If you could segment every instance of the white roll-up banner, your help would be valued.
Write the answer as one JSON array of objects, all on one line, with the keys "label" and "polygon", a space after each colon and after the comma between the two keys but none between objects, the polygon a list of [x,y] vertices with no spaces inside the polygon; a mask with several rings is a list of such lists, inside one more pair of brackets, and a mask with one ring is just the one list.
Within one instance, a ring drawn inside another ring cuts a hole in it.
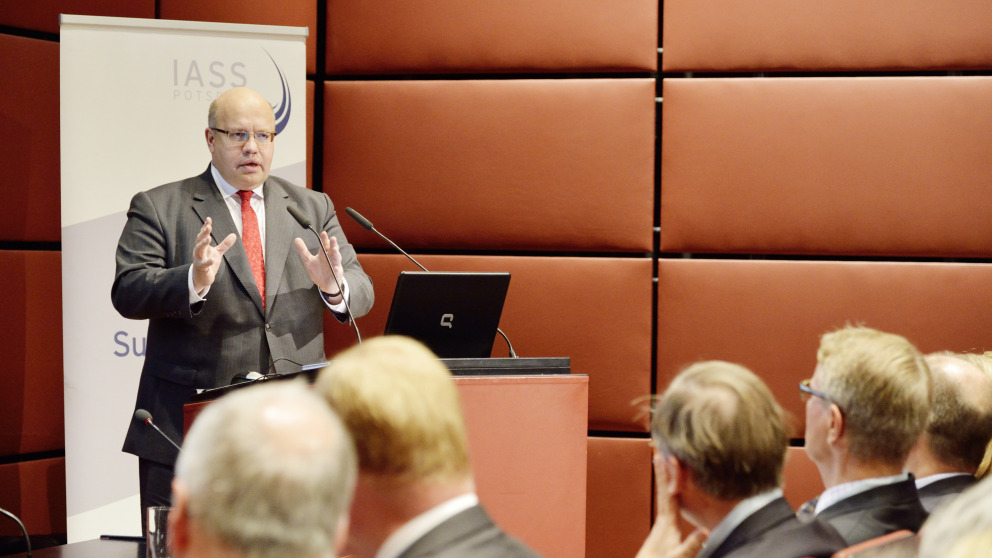
[{"label": "white roll-up banner", "polygon": [[306,175],[306,82],[305,49],[307,28],[61,15],[60,66],[62,279],[68,542],[75,542],[107,535],[140,536],[137,458],[120,450],[131,419],[146,340],[147,322],[123,319],[112,306],[110,296],[115,267],[114,255],[131,197],[140,191],[202,173],[210,161],[205,134],[209,103],[227,89],[245,85],[265,95],[276,111],[278,137],[272,173],[305,187]]}]

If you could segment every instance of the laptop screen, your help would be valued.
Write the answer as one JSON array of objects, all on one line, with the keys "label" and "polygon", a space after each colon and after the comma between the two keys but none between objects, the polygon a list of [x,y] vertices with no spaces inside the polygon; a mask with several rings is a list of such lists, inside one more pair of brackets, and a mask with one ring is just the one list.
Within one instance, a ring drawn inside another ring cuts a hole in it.
[{"label": "laptop screen", "polygon": [[385,334],[405,335],[421,341],[440,358],[487,358],[491,354],[511,275],[505,272],[405,272],[399,274],[385,328]]}]

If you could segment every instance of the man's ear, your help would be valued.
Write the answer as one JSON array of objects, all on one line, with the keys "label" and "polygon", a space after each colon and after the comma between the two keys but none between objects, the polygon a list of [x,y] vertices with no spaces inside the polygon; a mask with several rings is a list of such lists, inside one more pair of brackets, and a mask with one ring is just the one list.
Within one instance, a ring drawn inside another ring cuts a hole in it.
[{"label": "man's ear", "polygon": [[214,131],[208,127],[205,130],[205,139],[208,146],[208,150],[213,154],[215,146],[214,144],[215,138],[216,137]]},{"label": "man's ear", "polygon": [[662,456],[662,466],[665,471],[668,491],[671,495],[676,496],[683,494],[685,490],[686,474],[687,472],[675,456]]},{"label": "man's ear", "polygon": [[829,403],[829,420],[827,436],[828,443],[835,444],[845,435],[846,423],[844,415],[839,406],[834,403]]},{"label": "man's ear", "polygon": [[172,506],[168,518],[168,541],[171,556],[184,556],[190,545],[190,529],[188,511],[188,496],[185,486],[175,478],[172,483]]}]

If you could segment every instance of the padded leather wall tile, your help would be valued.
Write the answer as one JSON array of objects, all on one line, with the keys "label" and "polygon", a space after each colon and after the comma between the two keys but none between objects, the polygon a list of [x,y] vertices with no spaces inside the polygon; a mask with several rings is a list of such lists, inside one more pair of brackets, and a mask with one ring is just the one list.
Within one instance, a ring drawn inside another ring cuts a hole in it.
[{"label": "padded leather wall tile", "polygon": [[0,251],[0,292],[5,293],[4,311],[6,326],[0,338],[0,353],[4,358],[0,384],[0,456],[63,449],[64,445],[62,353],[61,261],[59,252]]},{"label": "padded leather wall tile", "polygon": [[59,43],[0,34],[0,73],[4,76],[0,83],[0,125],[6,138],[0,153],[0,165],[4,170],[4,180],[0,188],[4,201],[0,206],[0,240],[17,241],[60,241],[59,62]]},{"label": "padded leather wall tile", "polygon": [[28,2],[12,1],[3,2],[3,8],[0,12],[0,25],[43,32],[59,33],[59,14],[144,18],[155,18],[155,0],[39,0]]},{"label": "padded leather wall tile", "polygon": [[[66,474],[64,457],[0,465],[0,507],[13,513],[21,519],[30,534],[66,534],[66,493],[65,482]],[[17,524],[5,518],[0,524],[0,537],[12,537],[23,536]]]},{"label": "padded leather wall tile", "polygon": [[898,78],[832,78],[666,79],[663,84],[662,137],[661,250],[677,252],[765,253],[959,257],[992,257],[992,222],[986,210],[992,178],[992,103],[992,77],[902,77]]},{"label": "padded leather wall tile", "polygon": [[283,0],[276,2],[264,0],[211,0],[206,2],[201,0],[159,0],[160,8],[159,18],[166,19],[268,25],[307,27],[309,31],[306,41],[306,73],[311,74],[316,73],[317,2],[322,0]]},{"label": "padded leather wall tile", "polygon": [[[595,430],[647,432],[648,414],[632,403],[650,394],[652,267],[650,259],[435,256],[424,256],[413,253],[414,257],[431,271],[507,271],[511,273],[511,281],[500,325],[512,343],[518,355],[524,357],[570,357],[572,373],[589,375],[589,428]],[[376,304],[370,314],[357,320],[363,339],[382,334],[399,271],[417,269],[401,255],[360,254],[360,261],[375,284]],[[325,344],[329,357],[355,342],[354,331],[329,316],[325,320]],[[497,335],[492,356],[507,357],[506,343]]]},{"label": "padded leather wall tile", "polygon": [[818,470],[811,460],[803,447],[789,447],[784,473],[784,496],[794,509],[798,509],[801,505],[822,493],[825,487]]},{"label": "padded leather wall tile", "polygon": [[798,382],[811,376],[816,364],[816,352],[821,334],[852,324],[861,324],[908,337],[923,353],[941,350],[980,352],[991,349],[992,314],[988,310],[988,287],[992,282],[992,264],[850,262],[752,261],[686,259],[659,261],[658,316],[658,389],[660,393],[680,370],[695,361],[717,359],[740,363],[762,377],[794,420],[793,437],[803,437],[805,412],[798,390]]},{"label": "padded leather wall tile", "polygon": [[651,455],[648,439],[634,439],[589,437],[588,464],[586,558],[614,558],[620,556],[635,556],[647,536],[652,522],[652,505],[653,497]]},{"label": "padded leather wall tile", "polygon": [[900,69],[956,69],[992,67],[992,3],[981,0],[946,0],[939,2],[928,0],[836,0],[828,2],[796,2],[792,0],[664,0],[663,67],[665,71]]},{"label": "padded leather wall tile", "polygon": [[422,0],[415,2],[371,2],[359,0],[333,0],[328,2],[327,70],[331,74],[493,72],[520,71],[654,71],[657,65],[658,2],[647,0],[625,0],[621,2],[603,2],[599,0],[573,0],[565,3],[547,0],[497,0],[466,2],[459,0]]},{"label": "padded leather wall tile", "polygon": [[[338,206],[353,206],[404,248],[446,248],[544,250],[587,250],[647,252],[652,248],[655,131],[654,81],[650,79],[403,81],[327,82],[325,86],[324,187]],[[360,245],[387,247],[375,237],[344,218],[347,235]]]},{"label": "padded leather wall tile", "polygon": [[456,377],[464,416],[477,494],[495,522],[546,558],[571,558],[585,555],[586,511],[588,378],[579,376],[506,377]]}]

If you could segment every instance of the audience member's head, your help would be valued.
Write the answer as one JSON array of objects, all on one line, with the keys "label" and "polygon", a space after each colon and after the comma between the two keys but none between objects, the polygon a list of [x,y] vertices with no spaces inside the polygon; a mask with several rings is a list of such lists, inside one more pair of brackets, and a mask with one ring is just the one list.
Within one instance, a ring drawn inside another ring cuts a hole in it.
[{"label": "audience member's head", "polygon": [[[939,558],[987,555],[992,543],[992,507],[992,478],[986,478],[962,493],[954,500],[934,512],[926,522],[920,532],[919,558]],[[970,548],[977,548],[980,552],[970,553],[964,552]]]},{"label": "audience member's head", "polygon": [[[749,370],[739,365],[718,361],[696,363],[677,376],[655,405],[651,425],[652,440],[662,457],[675,459],[688,474],[693,485],[710,498],[733,502],[777,488],[781,485],[788,440],[783,411],[765,384]],[[690,520],[694,510],[683,509]]]},{"label": "audience member's head", "polygon": [[[988,351],[983,354],[979,354],[967,353],[958,355],[959,357],[968,361],[982,369],[991,380],[992,378],[992,351]],[[992,468],[992,439],[986,447],[984,456],[982,461],[976,470],[975,474],[976,478],[982,478],[986,476]]]},{"label": "audience member's head", "polygon": [[941,353],[928,355],[926,361],[932,374],[933,382],[932,405],[926,429],[914,446],[905,467],[919,478],[936,474],[956,472],[974,474],[983,459],[987,445],[992,437],[992,379],[976,366],[956,355]]},{"label": "audience member's head", "polygon": [[423,345],[409,338],[393,336],[372,339],[341,354],[321,373],[315,387],[339,415],[355,439],[361,472],[407,480],[429,481],[455,478],[462,480],[471,477],[466,434],[458,392],[449,371],[440,360]]},{"label": "audience member's head", "polygon": [[849,327],[823,335],[817,355],[818,364],[806,391],[813,396],[806,406],[806,450],[819,469],[827,488],[850,480],[898,474],[902,470],[909,452],[924,428],[929,414],[931,395],[930,374],[922,355],[910,342],[901,336],[864,327]]},{"label": "audience member's head", "polygon": [[356,479],[356,456],[351,438],[336,415],[303,382],[281,381],[254,386],[228,394],[206,407],[197,418],[186,437],[173,484],[173,504],[169,526],[173,556],[194,558],[222,556],[261,558],[329,558],[338,555],[347,533],[348,511]]},{"label": "audience member's head", "polygon": [[319,375],[315,388],[341,417],[356,442],[359,466],[359,475],[352,512],[347,551],[360,557],[374,556],[390,535],[411,519],[451,499],[474,492],[474,482],[468,456],[467,438],[457,388],[450,373],[441,361],[419,342],[401,336],[385,336],[371,339],[340,354]]},{"label": "audience member's head", "polygon": [[[694,364],[676,376],[654,405],[651,426],[657,496],[655,521],[637,556],[641,558],[696,556],[705,537],[706,542],[701,555],[712,557],[774,556],[791,557],[805,556],[828,557],[847,544],[833,528],[818,520],[799,521],[781,491],[784,464],[789,442],[784,413],[765,383],[745,367],[722,361],[707,361]],[[676,520],[678,514],[698,528],[682,541]]]}]

